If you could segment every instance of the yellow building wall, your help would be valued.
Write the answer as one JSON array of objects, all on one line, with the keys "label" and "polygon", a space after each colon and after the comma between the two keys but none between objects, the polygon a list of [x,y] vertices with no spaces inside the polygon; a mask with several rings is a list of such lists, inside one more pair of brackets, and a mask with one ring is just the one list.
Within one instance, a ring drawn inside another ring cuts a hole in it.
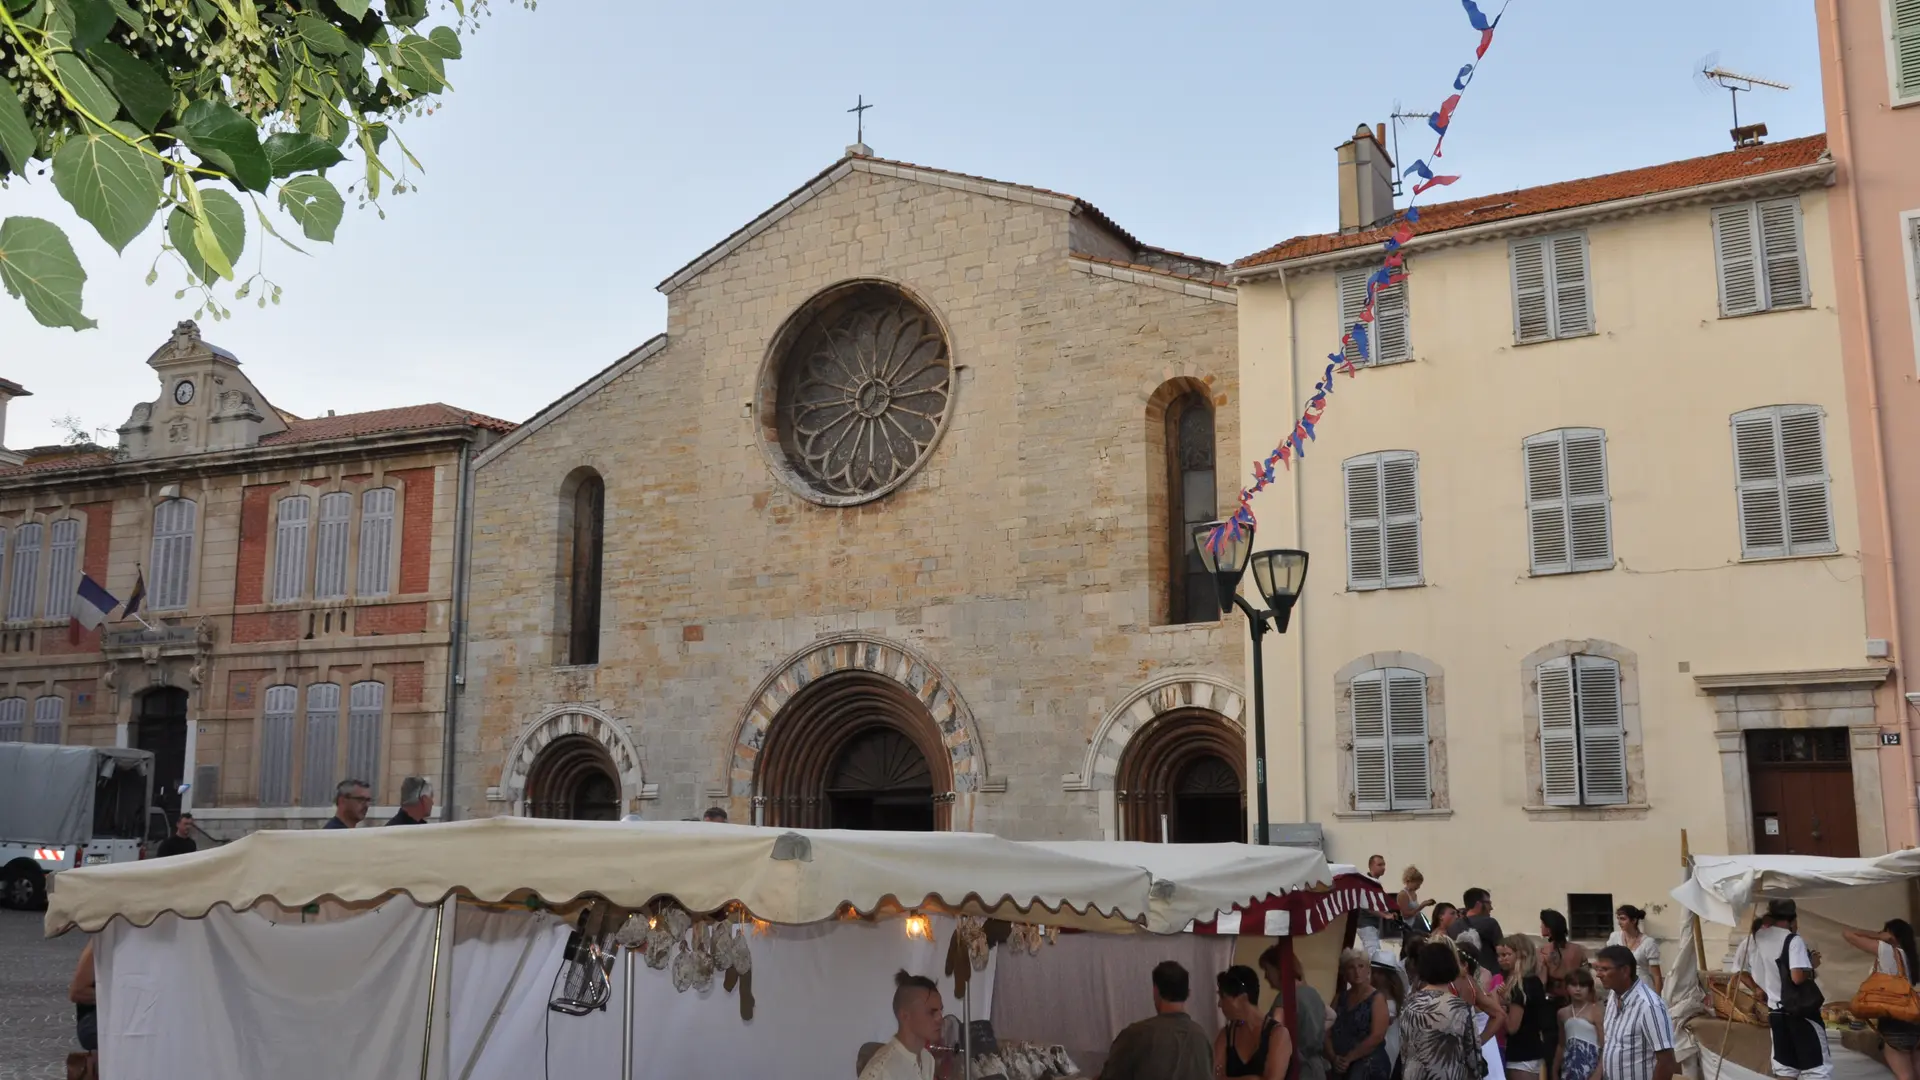
[{"label": "yellow building wall", "polygon": [[[1730,794],[1715,730],[1715,698],[1696,686],[1695,675],[1867,666],[1848,420],[1840,371],[1825,192],[1802,193],[1811,308],[1719,319],[1709,208],[1675,209],[1588,226],[1595,335],[1516,347],[1506,238],[1408,256],[1413,362],[1343,375],[1305,461],[1256,499],[1260,547],[1302,546],[1313,554],[1308,584],[1288,635],[1266,639],[1270,805],[1275,822],[1322,822],[1331,859],[1355,864],[1384,853],[1394,879],[1410,863],[1426,871],[1426,895],[1457,903],[1465,887],[1490,888],[1506,930],[1536,933],[1539,908],[1565,909],[1568,893],[1604,893],[1654,909],[1653,929],[1671,937],[1679,915],[1666,893],[1677,882],[1680,832],[1689,829],[1694,851],[1723,852],[1739,842]],[[1527,772],[1526,655],[1559,639],[1604,639],[1636,656],[1646,806],[1595,813],[1541,812]],[[1367,653],[1413,652],[1443,670],[1445,738],[1432,749],[1437,784],[1443,770],[1450,813],[1356,816],[1341,800],[1347,754],[1335,745],[1336,671]],[[1742,409],[1786,403],[1822,406],[1839,555],[1741,562],[1729,417]],[[1239,303],[1245,443],[1251,456],[1288,430],[1340,333],[1332,271],[1243,284]],[[1521,440],[1538,432],[1572,425],[1606,430],[1616,566],[1610,571],[1535,577],[1529,571]],[[1418,452],[1425,586],[1360,593],[1346,590],[1342,459],[1385,449]],[[1863,854],[1884,850],[1884,823],[1863,813],[1859,826]]]}]

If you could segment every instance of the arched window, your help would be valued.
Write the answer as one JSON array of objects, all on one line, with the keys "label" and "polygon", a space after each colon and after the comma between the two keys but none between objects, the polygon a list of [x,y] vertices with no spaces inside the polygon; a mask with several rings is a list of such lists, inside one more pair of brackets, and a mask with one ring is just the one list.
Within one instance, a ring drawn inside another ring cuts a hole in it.
[{"label": "arched window", "polygon": [[44,527],[35,521],[20,525],[15,534],[13,574],[5,616],[8,622],[22,622],[32,619],[34,615],[39,558]]},{"label": "arched window", "polygon": [[599,657],[600,615],[603,545],[604,484],[598,474],[588,473],[579,480],[573,492],[570,520],[571,527],[567,598],[568,625],[566,663],[576,665],[597,664]]},{"label": "arched window", "polygon": [[336,767],[341,699],[340,686],[336,683],[316,683],[308,687],[304,737],[304,755],[300,805],[314,807],[331,805],[334,800],[334,789],[337,782]]},{"label": "arched window", "polygon": [[1215,461],[1214,412],[1207,395],[1193,390],[1176,399],[1167,409],[1168,508],[1169,551],[1181,553],[1169,561],[1169,621],[1173,623],[1213,622],[1221,618],[1217,592],[1192,541],[1192,526],[1218,518]]},{"label": "arched window", "polygon": [[34,704],[34,724],[33,741],[42,744],[58,744],[61,740],[61,726],[64,715],[64,699],[51,695],[37,697]]},{"label": "arched window", "polygon": [[320,497],[318,507],[318,525],[315,538],[315,568],[314,599],[319,600],[334,600],[347,596],[347,566],[349,527],[353,498],[349,492],[332,492]]},{"label": "arched window", "polygon": [[305,593],[305,577],[307,562],[310,500],[306,495],[285,497],[279,501],[276,530],[274,584],[272,598],[273,602],[286,602],[301,599]]},{"label": "arched window", "polygon": [[275,685],[265,688],[264,707],[259,740],[261,751],[260,780],[260,802],[262,806],[285,806],[293,803],[294,730],[299,689],[292,685]]},{"label": "arched window", "polygon": [[381,729],[385,700],[385,685],[375,681],[363,681],[351,685],[349,701],[349,725],[346,776],[366,780],[371,795],[377,798],[379,793]]},{"label": "arched window", "polygon": [[191,499],[171,499],[159,503],[154,509],[152,549],[149,567],[149,587],[148,606],[154,610],[182,609],[188,606],[194,560],[194,541],[197,506]]},{"label": "arched window", "polygon": [[381,597],[389,594],[389,573],[395,521],[396,491],[390,487],[368,489],[362,495],[357,594],[361,597]]},{"label": "arched window", "polygon": [[63,518],[52,523],[45,609],[45,614],[48,619],[65,618],[71,614],[73,599],[76,593],[78,577],[77,559],[80,522],[74,518]]}]

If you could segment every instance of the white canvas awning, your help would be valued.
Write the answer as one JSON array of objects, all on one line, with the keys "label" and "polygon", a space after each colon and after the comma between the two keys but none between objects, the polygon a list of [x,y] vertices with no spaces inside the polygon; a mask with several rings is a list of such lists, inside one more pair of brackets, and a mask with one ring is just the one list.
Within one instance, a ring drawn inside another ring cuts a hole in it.
[{"label": "white canvas awning", "polygon": [[1695,855],[1692,876],[1670,893],[1674,899],[1703,918],[1727,925],[1738,925],[1754,903],[1772,899],[1801,899],[1832,895],[1858,886],[1886,884],[1920,876],[1920,850],[1905,850],[1873,858],[1825,858],[1809,856]]},{"label": "white canvas awning", "polygon": [[1031,846],[1073,857],[1144,868],[1154,881],[1147,928],[1156,933],[1177,933],[1196,920],[1212,919],[1220,912],[1299,889],[1330,884],[1334,875],[1323,854],[1313,849],[1239,844],[1161,844],[1137,841],[1034,841]]}]

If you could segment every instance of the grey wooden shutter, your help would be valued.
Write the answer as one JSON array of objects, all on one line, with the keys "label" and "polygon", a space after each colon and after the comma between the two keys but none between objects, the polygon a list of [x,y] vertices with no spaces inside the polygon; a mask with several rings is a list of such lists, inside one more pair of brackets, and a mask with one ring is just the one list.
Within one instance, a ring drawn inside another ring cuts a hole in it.
[{"label": "grey wooden shutter", "polygon": [[1564,450],[1572,565],[1573,570],[1597,570],[1612,568],[1610,504],[1604,432],[1592,429],[1569,429],[1562,432]]},{"label": "grey wooden shutter", "polygon": [[77,559],[79,531],[79,520],[71,518],[64,518],[51,524],[45,611],[46,617],[51,619],[66,618],[71,615],[78,585]]},{"label": "grey wooden shutter", "polygon": [[1895,97],[1902,100],[1920,98],[1920,0],[1892,0],[1890,5],[1893,25],[1893,70],[1890,75],[1894,85]]},{"label": "grey wooden shutter", "polygon": [[30,522],[15,529],[13,565],[5,617],[10,622],[30,621],[35,616],[35,601],[38,594],[38,572],[40,551],[44,530],[40,523]]},{"label": "grey wooden shutter", "polygon": [[1585,233],[1561,234],[1548,239],[1552,263],[1554,322],[1553,336],[1560,338],[1585,335],[1593,331],[1592,309],[1587,250],[1587,239]]},{"label": "grey wooden shutter", "polygon": [[1354,775],[1353,804],[1356,810],[1384,811],[1391,807],[1390,794],[1387,719],[1387,691],[1384,671],[1376,670],[1357,675],[1351,685],[1353,732],[1352,754]]},{"label": "grey wooden shutter", "polygon": [[315,545],[314,599],[319,600],[343,599],[347,594],[347,567],[349,540],[349,528],[353,498],[348,492],[331,492],[319,498]]},{"label": "grey wooden shutter", "polygon": [[1730,317],[1754,313],[1764,309],[1759,270],[1759,243],[1753,203],[1743,203],[1713,208],[1711,213],[1717,265],[1720,315]]},{"label": "grey wooden shutter", "polygon": [[1760,201],[1757,208],[1766,290],[1766,305],[1769,310],[1806,306],[1809,300],[1803,240],[1800,203],[1797,197]]},{"label": "grey wooden shutter", "polygon": [[187,607],[191,587],[194,552],[194,533],[197,505],[190,499],[173,499],[161,502],[154,509],[154,533],[148,572],[148,606],[156,611]]},{"label": "grey wooden shutter", "polygon": [[307,688],[301,795],[301,806],[324,806],[332,804],[334,787],[340,778],[335,776],[340,716],[340,686],[333,683],[315,683]]},{"label": "grey wooden shutter", "polygon": [[1749,558],[1785,556],[1787,548],[1777,422],[1772,410],[1764,409],[1736,415],[1732,423],[1742,555]]},{"label": "grey wooden shutter", "polygon": [[267,687],[264,696],[264,708],[261,727],[260,800],[262,806],[286,806],[292,803],[292,777],[294,754],[293,734],[298,690],[289,684]]},{"label": "grey wooden shutter", "polygon": [[1584,805],[1613,805],[1627,802],[1628,784],[1618,663],[1608,658],[1582,655],[1573,658],[1579,739],[1581,797]]},{"label": "grey wooden shutter", "polygon": [[286,602],[298,600],[304,596],[308,546],[310,499],[306,496],[288,496],[278,501],[277,512],[273,602]]},{"label": "grey wooden shutter", "polygon": [[347,761],[347,776],[366,780],[374,797],[378,799],[379,762],[385,686],[380,682],[366,681],[353,684],[350,689]]},{"label": "grey wooden shutter", "polygon": [[1526,475],[1530,562],[1533,574],[1569,573],[1572,568],[1562,434],[1555,431],[1529,437],[1523,445]]},{"label": "grey wooden shutter", "polygon": [[19,742],[25,740],[26,734],[25,730],[27,706],[26,699],[22,697],[0,698],[0,742]]},{"label": "grey wooden shutter", "polygon": [[1581,799],[1578,736],[1575,707],[1572,665],[1569,658],[1558,658],[1542,664],[1537,670],[1542,802],[1549,806],[1578,805]]},{"label": "grey wooden shutter", "polygon": [[1819,411],[1805,407],[1781,408],[1779,417],[1786,510],[1788,552],[1792,555],[1833,551],[1836,547],[1830,503],[1829,481],[1824,454],[1823,418]]},{"label": "grey wooden shutter", "polygon": [[1404,280],[1376,293],[1373,347],[1376,363],[1383,364],[1404,362],[1412,359],[1410,336],[1410,308],[1407,291],[1409,283]]},{"label": "grey wooden shutter", "polygon": [[[1336,278],[1338,295],[1340,324],[1337,335],[1337,340],[1343,340],[1358,320],[1364,308],[1366,291],[1366,280],[1370,270],[1360,269],[1340,273]],[[1357,365],[1363,364],[1357,344],[1343,346],[1343,350],[1346,360]],[[1375,359],[1379,357],[1378,342],[1374,341],[1373,348]]]},{"label": "grey wooden shutter", "polygon": [[1381,454],[1382,497],[1381,502],[1385,521],[1386,587],[1418,586],[1422,582],[1421,559],[1420,511],[1418,489],[1418,460],[1412,453]]},{"label": "grey wooden shutter", "polygon": [[1554,336],[1552,309],[1548,285],[1547,242],[1543,237],[1512,241],[1510,253],[1515,319],[1515,341],[1521,344],[1549,340]]},{"label": "grey wooden shutter", "polygon": [[61,740],[61,726],[64,715],[64,699],[57,696],[48,695],[37,698],[34,704],[34,723],[33,742],[43,744],[59,744]]},{"label": "grey wooden shutter", "polygon": [[1386,669],[1391,808],[1398,810],[1428,809],[1432,804],[1426,698],[1426,676],[1410,669]]},{"label": "grey wooden shutter", "polygon": [[390,565],[396,505],[395,489],[385,487],[368,490],[362,494],[357,596],[376,597],[388,595],[390,588]]},{"label": "grey wooden shutter", "polygon": [[1384,542],[1380,486],[1381,462],[1376,454],[1347,460],[1345,467],[1349,590],[1381,589],[1385,585]]}]

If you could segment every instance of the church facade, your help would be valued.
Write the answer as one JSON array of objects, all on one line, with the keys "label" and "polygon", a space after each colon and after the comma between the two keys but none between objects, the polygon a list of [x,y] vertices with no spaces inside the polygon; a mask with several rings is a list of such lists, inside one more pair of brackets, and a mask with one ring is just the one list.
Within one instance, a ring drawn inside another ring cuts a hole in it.
[{"label": "church facade", "polygon": [[1219,614],[1184,536],[1231,505],[1239,461],[1235,299],[1221,265],[1142,245],[1089,203],[1059,193],[877,159],[862,146],[666,280],[668,327],[475,458],[468,637],[458,663],[463,715],[456,731],[456,815],[689,818],[718,805],[735,820],[795,826],[978,830],[1020,837],[1245,838],[1244,639]]}]

